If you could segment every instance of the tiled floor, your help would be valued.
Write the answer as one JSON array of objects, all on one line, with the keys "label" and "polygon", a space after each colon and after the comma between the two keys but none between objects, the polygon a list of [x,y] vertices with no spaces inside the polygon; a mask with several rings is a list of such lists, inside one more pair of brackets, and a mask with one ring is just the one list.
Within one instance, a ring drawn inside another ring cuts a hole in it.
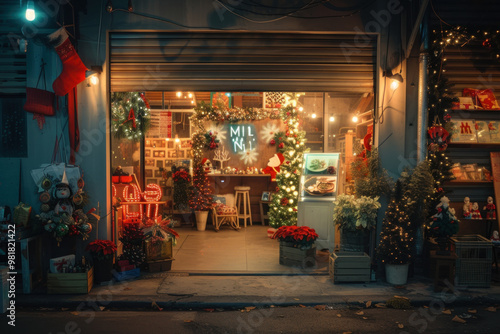
[{"label": "tiled floor", "polygon": [[[193,228],[182,227],[175,230],[181,235],[174,249],[174,261],[171,269],[178,272],[249,273],[281,273],[290,271],[290,267],[279,265],[279,242],[268,238],[267,233],[268,226],[254,225],[237,231],[223,226],[219,232],[215,232],[212,226],[208,226],[206,231],[198,231]],[[316,256],[317,266],[305,269],[306,273],[328,273],[328,252],[318,252]]]}]

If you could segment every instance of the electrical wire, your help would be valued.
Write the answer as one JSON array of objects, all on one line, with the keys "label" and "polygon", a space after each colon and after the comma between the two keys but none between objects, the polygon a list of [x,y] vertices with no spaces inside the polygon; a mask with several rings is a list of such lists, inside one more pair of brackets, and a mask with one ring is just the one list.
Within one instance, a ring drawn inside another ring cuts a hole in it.
[{"label": "electrical wire", "polygon": [[[310,9],[318,6],[324,3],[330,1],[328,0],[322,0],[318,2],[314,2],[314,0],[311,0],[309,3],[297,9],[284,13],[271,13],[257,12],[257,11],[239,7],[238,8],[230,7],[234,10],[244,11],[250,13],[258,15],[269,16],[279,16],[277,15],[286,16],[290,16],[293,14],[298,13],[298,12],[306,9]],[[225,5],[225,8],[228,9],[229,4],[224,3],[221,1],[217,0],[221,5]],[[242,3],[250,7],[251,5],[248,4],[244,2]],[[270,7],[265,7],[268,8]]]},{"label": "electrical wire", "polygon": [[[281,9],[286,10],[295,9],[301,8],[296,6],[294,7],[284,7],[272,6],[257,2],[258,1],[249,0],[250,4],[249,3],[245,1],[242,1],[240,2],[248,6],[255,5],[262,7],[273,9]],[[327,2],[329,2],[332,0],[320,0],[315,3],[320,4]]]},{"label": "electrical wire", "polygon": [[431,8],[433,12],[440,21],[445,24],[449,26],[453,26],[452,25],[443,20],[437,13],[433,5],[433,1],[431,0],[430,2]]}]

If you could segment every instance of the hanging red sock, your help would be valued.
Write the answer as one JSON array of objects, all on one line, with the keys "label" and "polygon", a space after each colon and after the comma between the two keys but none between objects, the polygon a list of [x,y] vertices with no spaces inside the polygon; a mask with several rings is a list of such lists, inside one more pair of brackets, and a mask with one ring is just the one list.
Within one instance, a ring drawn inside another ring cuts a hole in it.
[{"label": "hanging red sock", "polygon": [[63,70],[59,77],[54,81],[53,86],[54,93],[59,96],[65,96],[71,89],[75,87],[86,78],[86,73],[87,69],[81,60],[70,40],[66,31],[63,27],[48,36],[50,41],[55,44],[55,48],[63,64]]}]

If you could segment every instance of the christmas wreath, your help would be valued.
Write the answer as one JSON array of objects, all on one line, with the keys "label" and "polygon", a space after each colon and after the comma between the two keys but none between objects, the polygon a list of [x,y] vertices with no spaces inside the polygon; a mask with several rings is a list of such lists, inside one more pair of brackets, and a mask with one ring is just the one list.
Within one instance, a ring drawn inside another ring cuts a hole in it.
[{"label": "christmas wreath", "polygon": [[112,118],[112,130],[116,138],[125,138],[136,141],[142,138],[143,134],[146,132],[150,124],[150,106],[143,93],[133,92],[116,92],[112,94],[111,104]]}]

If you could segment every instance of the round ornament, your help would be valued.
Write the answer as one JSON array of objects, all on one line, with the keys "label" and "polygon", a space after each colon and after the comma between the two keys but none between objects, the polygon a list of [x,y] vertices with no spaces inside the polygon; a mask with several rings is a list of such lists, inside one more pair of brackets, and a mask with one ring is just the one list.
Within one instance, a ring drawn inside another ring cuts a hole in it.
[{"label": "round ornament", "polygon": [[44,190],[48,190],[51,189],[52,185],[52,182],[50,178],[46,177],[42,180],[41,185],[41,186]]},{"label": "round ornament", "polygon": [[41,203],[48,203],[50,201],[51,197],[50,193],[48,191],[44,191],[44,192],[40,194],[39,199]]},{"label": "round ornament", "polygon": [[79,225],[79,229],[82,233],[89,234],[92,230],[92,225],[87,223],[82,223],[84,224]]},{"label": "round ornament", "polygon": [[62,224],[58,224],[55,229],[55,233],[57,237],[63,237],[68,234],[69,230],[69,228],[67,224],[61,223]]},{"label": "round ornament", "polygon": [[443,151],[447,149],[449,138],[449,134],[447,130],[443,127],[439,125],[433,125],[435,126],[431,126],[428,130],[428,132],[430,139],[429,150],[434,151]]},{"label": "round ornament", "polygon": [[42,212],[49,212],[50,210],[50,205],[46,203],[42,204],[40,208]]},{"label": "round ornament", "polygon": [[79,189],[83,189],[85,183],[83,179],[83,177],[80,177],[77,182],[77,185]]},{"label": "round ornament", "polygon": [[289,201],[288,198],[282,198],[280,203],[281,203],[282,206],[284,206],[288,205]]},{"label": "round ornament", "polygon": [[72,199],[74,204],[77,205],[77,206],[82,204],[83,202],[83,196],[79,193],[78,193],[74,195]]},{"label": "round ornament", "polygon": [[75,225],[70,225],[69,228],[68,235],[70,236],[74,236],[79,234],[80,233]]},{"label": "round ornament", "polygon": [[112,94],[111,102],[112,120],[112,130],[116,138],[124,138],[136,141],[140,140],[149,127],[150,121],[150,112],[147,101],[143,94],[139,94],[138,92],[116,92]]}]

